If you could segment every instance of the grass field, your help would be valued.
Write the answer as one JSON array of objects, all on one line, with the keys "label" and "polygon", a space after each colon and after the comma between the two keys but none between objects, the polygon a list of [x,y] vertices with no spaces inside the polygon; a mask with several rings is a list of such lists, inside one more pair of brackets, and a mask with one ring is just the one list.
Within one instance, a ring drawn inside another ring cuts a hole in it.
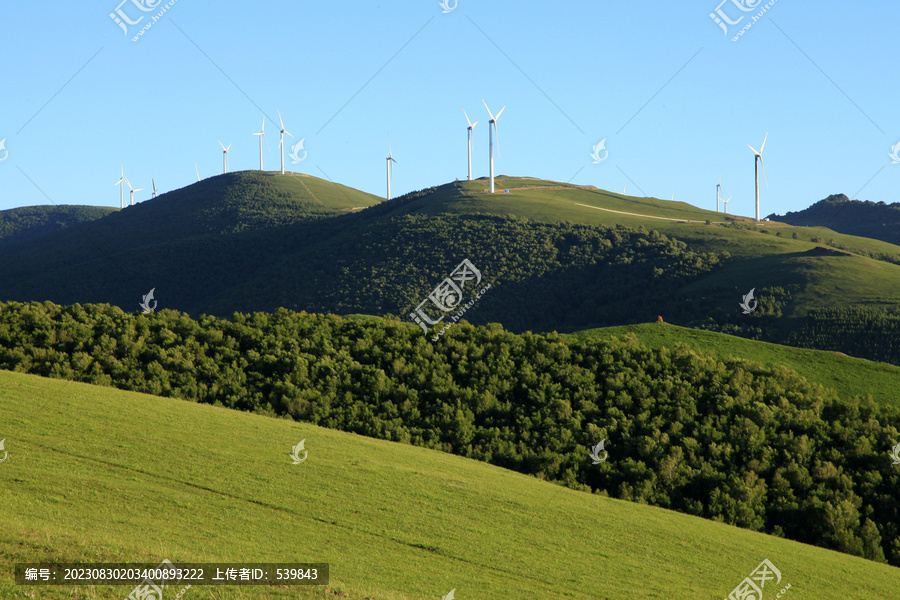
[{"label": "grass field", "polygon": [[575,339],[593,338],[606,339],[614,336],[621,339],[632,333],[643,343],[652,348],[667,347],[672,348],[679,342],[684,343],[699,351],[713,353],[722,359],[729,356],[755,361],[767,366],[783,365],[796,371],[808,380],[836,390],[842,399],[870,395],[879,404],[900,407],[900,396],[897,391],[900,380],[900,367],[888,364],[850,357],[834,352],[797,348],[752,340],[716,332],[687,328],[665,323],[646,323],[641,324],[586,330],[562,336]]},{"label": "grass field", "polygon": [[[272,598],[437,599],[454,589],[457,600],[521,598],[721,600],[766,557],[777,566],[791,587],[785,598],[865,600],[895,598],[900,569],[652,507],[571,490],[457,456],[266,417],[112,389],[0,371],[0,439],[5,438],[9,459],[0,465],[0,598],[125,598],[132,586],[18,588],[12,581],[12,564],[36,560],[181,562],[328,562],[332,573],[329,588],[194,587],[183,598]],[[303,438],[310,457],[301,465],[292,465],[287,452]]]}]

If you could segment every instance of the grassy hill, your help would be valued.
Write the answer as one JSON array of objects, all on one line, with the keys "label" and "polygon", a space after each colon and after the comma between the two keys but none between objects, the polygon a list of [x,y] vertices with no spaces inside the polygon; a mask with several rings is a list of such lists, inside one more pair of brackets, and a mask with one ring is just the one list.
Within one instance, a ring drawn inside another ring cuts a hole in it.
[{"label": "grassy hill", "polygon": [[686,328],[666,323],[646,323],[641,324],[585,330],[564,336],[576,339],[622,337],[632,333],[642,343],[654,348],[674,348],[676,344],[682,343],[702,352],[711,352],[722,358],[730,356],[755,361],[769,367],[784,365],[807,379],[836,390],[842,398],[870,395],[879,404],[900,407],[900,396],[897,392],[897,386],[900,379],[900,367],[851,357],[835,352],[797,348],[760,341],[756,341],[717,332]]},{"label": "grassy hill", "polygon": [[[512,331],[575,331],[587,328],[645,322],[660,314],[669,322],[784,343],[806,326],[826,349],[845,351],[839,335],[823,336],[811,312],[818,308],[859,307],[880,312],[900,305],[900,245],[823,230],[752,221],[697,208],[685,203],[626,196],[592,188],[527,178],[499,177],[497,195],[486,194],[486,180],[455,182],[379,203],[378,198],[313,177],[244,171],[215,177],[129,208],[96,222],[53,234],[36,243],[22,243],[0,250],[0,300],[49,300],[63,304],[108,302],[132,310],[152,287],[162,306],[195,314],[270,311],[280,307],[317,312],[407,315],[463,258],[469,258],[493,283],[495,292],[469,318],[475,323],[500,322]],[[900,350],[868,332],[873,347],[852,347],[855,355],[900,363]],[[745,317],[736,304],[753,287],[761,309]]]},{"label": "grassy hill", "polygon": [[900,243],[900,203],[891,203],[851,200],[845,194],[836,194],[822,200],[801,211],[789,212],[784,216],[769,215],[772,220],[797,226],[826,227],[838,232],[881,240],[895,244]]},{"label": "grassy hill", "polygon": [[27,241],[63,229],[99,219],[118,210],[110,207],[102,207],[67,205],[57,206],[40,206],[22,207],[8,210],[0,211],[0,247],[12,245]]},{"label": "grassy hill", "polygon": [[[897,568],[668,511],[571,490],[460,457],[292,422],[181,401],[0,371],[0,421],[10,458],[0,465],[0,598],[123,598],[131,586],[19,588],[12,583],[12,563],[30,561],[187,561],[329,562],[332,579],[327,591],[320,588],[191,588],[185,597],[252,600],[263,598],[435,599],[455,588],[458,600],[520,597],[589,599],[636,598],[696,599],[724,597],[765,558],[775,564],[793,595],[820,600],[890,598],[896,592]],[[290,465],[289,449],[304,438],[310,457],[301,465]]]}]

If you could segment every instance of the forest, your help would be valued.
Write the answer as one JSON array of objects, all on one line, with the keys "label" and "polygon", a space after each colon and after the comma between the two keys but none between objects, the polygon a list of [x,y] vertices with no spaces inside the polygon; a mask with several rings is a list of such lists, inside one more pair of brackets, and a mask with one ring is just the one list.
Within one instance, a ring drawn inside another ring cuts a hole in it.
[{"label": "forest", "polygon": [[[652,351],[634,337],[564,341],[556,334],[513,334],[495,323],[477,327],[462,321],[434,344],[412,321],[299,313],[282,308],[272,313],[235,314],[229,319],[204,315],[195,320],[173,309],[148,314],[128,313],[109,305],[73,305],[0,303],[0,368],[148,393],[306,422],[363,435],[455,453],[577,489],[663,507],[900,566],[900,468],[892,465],[887,451],[900,441],[900,413],[865,398],[839,398],[836,392],[811,383],[786,368],[767,368],[745,360],[698,353],[684,344]],[[587,449],[605,439],[609,460],[592,466]]]}]

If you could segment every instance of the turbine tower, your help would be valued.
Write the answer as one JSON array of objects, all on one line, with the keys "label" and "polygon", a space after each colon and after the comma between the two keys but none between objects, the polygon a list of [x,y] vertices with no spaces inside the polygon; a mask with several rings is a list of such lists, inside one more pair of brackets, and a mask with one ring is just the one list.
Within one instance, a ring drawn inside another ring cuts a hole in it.
[{"label": "turbine tower", "polygon": [[491,118],[489,122],[489,144],[490,166],[490,183],[489,190],[492,195],[494,192],[494,166],[493,143],[493,137],[496,132],[498,143],[498,155],[499,153],[499,134],[497,128],[497,121],[506,107],[505,105],[495,117],[491,112],[484,99],[483,102]]},{"label": "turbine tower", "polygon": [[278,113],[281,125],[280,136],[281,158],[281,173],[285,175],[284,160],[284,135],[286,134],[291,137],[295,137],[293,135],[286,131],[283,124],[283,120],[281,116],[279,111]]},{"label": "turbine tower", "polygon": [[389,142],[389,155],[386,160],[387,166],[387,201],[391,200],[391,186],[392,162],[396,163],[397,162],[392,156],[392,150]]},{"label": "turbine tower", "polygon": [[120,209],[124,209],[124,183],[126,179],[124,175],[124,169],[121,165],[121,177],[114,185],[120,185]]},{"label": "turbine tower", "polygon": [[266,119],[264,115],[261,131],[252,135],[260,136],[259,144],[260,148],[260,171],[263,171],[263,153],[262,146],[264,138],[268,149],[269,147],[267,140],[265,137],[265,121]]},{"label": "turbine tower", "polygon": [[767,187],[768,187],[767,178],[765,171],[764,164],[762,160],[762,155],[768,134],[766,133],[763,144],[758,152],[748,144],[748,146],[754,154],[755,174],[755,187],[756,209],[756,222],[760,222],[759,188],[758,174],[760,164],[762,164],[763,172]]},{"label": "turbine tower", "polygon": [[153,190],[152,194],[152,198],[156,198],[158,194],[157,188],[156,188],[155,184],[155,180],[152,179],[152,186]]},{"label": "turbine tower", "polygon": [[469,119],[466,113],[465,109],[463,109],[468,125],[467,132],[468,130],[468,180],[470,181],[473,179],[472,174],[472,145],[473,141],[474,129],[478,122],[472,123]]},{"label": "turbine tower", "polygon": [[219,141],[220,145],[223,149],[223,174],[227,173],[227,156],[229,151],[232,144],[229,144],[227,148]]}]

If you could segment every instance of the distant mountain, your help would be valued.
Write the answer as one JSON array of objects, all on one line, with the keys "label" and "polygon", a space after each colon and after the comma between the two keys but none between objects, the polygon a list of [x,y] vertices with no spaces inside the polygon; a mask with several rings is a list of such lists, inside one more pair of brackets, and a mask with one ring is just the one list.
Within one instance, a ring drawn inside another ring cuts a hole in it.
[{"label": "distant mountain", "polygon": [[44,205],[18,208],[0,211],[0,247],[19,243],[70,227],[102,218],[118,210],[111,207],[103,207],[68,205]]},{"label": "distant mountain", "polygon": [[851,200],[845,194],[835,194],[817,202],[808,208],[797,212],[788,212],[785,216],[769,215],[770,220],[797,226],[806,226],[825,227],[841,233],[881,240],[895,244],[900,244],[900,203],[891,203]]}]

